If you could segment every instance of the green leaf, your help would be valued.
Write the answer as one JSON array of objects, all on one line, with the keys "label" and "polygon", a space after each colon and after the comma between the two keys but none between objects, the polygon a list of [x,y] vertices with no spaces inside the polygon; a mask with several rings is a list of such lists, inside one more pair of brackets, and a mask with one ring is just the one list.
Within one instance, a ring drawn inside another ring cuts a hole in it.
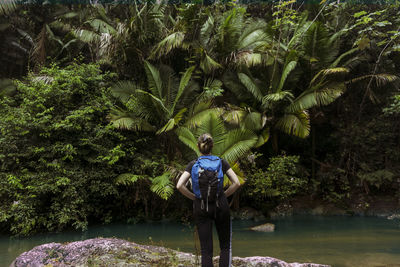
[{"label": "green leaf", "polygon": [[200,67],[204,72],[208,74],[215,70],[219,68],[222,68],[222,66],[208,55],[209,54],[205,53],[204,57],[200,62]]},{"label": "green leaf", "polygon": [[301,111],[301,112],[289,114],[286,114],[280,118],[278,120],[275,126],[275,127],[288,134],[291,135],[297,136],[301,138],[304,138],[308,136],[310,131],[310,125],[308,113],[305,111]]},{"label": "green leaf", "polygon": [[239,129],[235,129],[230,131],[224,136],[222,153],[220,153],[220,157],[225,159],[229,162],[232,163],[236,161],[240,158],[244,156],[249,152],[252,147],[254,147],[258,140],[258,137],[252,132],[247,130]]},{"label": "green leaf", "polygon": [[175,125],[175,121],[172,117],[163,127],[156,132],[157,136],[158,135],[165,132],[169,131],[173,129]]},{"label": "green leaf", "polygon": [[211,34],[213,30],[214,26],[214,20],[213,16],[209,15],[207,20],[202,26],[200,32],[200,40],[202,44],[204,47],[208,44],[211,37]]},{"label": "green leaf", "polygon": [[245,87],[255,98],[256,99],[261,102],[263,97],[263,95],[261,91],[258,87],[250,77],[243,73],[238,73],[239,80],[241,81],[241,82]]},{"label": "green leaf", "polygon": [[150,188],[151,191],[155,193],[160,197],[165,200],[166,200],[173,194],[174,190],[174,186],[170,180],[171,173],[172,172],[168,171],[161,175],[156,177],[152,179],[152,184]]},{"label": "green leaf", "polygon": [[290,61],[285,67],[282,74],[279,85],[278,84],[277,92],[280,92],[282,89],[287,78],[287,77],[294,68],[296,67],[297,63],[296,61]]},{"label": "green leaf", "polygon": [[162,90],[162,82],[159,70],[158,70],[152,65],[147,61],[144,61],[145,65],[145,69],[148,82],[149,88],[153,95],[158,97],[159,99],[163,99]]},{"label": "green leaf", "polygon": [[198,156],[200,156],[200,154],[199,150],[197,146],[197,141],[195,137],[191,131],[190,132],[189,128],[183,127],[179,127],[176,131],[177,134],[180,141],[181,141],[187,146],[193,150],[197,155]]},{"label": "green leaf", "polygon": [[174,49],[179,48],[187,48],[184,44],[185,33],[183,32],[174,32],[166,37],[156,45],[153,49],[151,53],[150,58],[154,59],[166,55],[171,51]]},{"label": "green leaf", "polygon": [[186,70],[184,74],[181,78],[177,94],[174,101],[171,111],[173,114],[176,105],[185,89],[187,86],[191,78],[192,74],[192,73],[195,68],[194,65]]},{"label": "green leaf", "polygon": [[356,13],[353,15],[354,18],[358,18],[367,14],[367,12],[365,11],[361,11]]},{"label": "green leaf", "polygon": [[140,88],[137,84],[130,81],[118,81],[112,86],[111,91],[112,95],[118,98],[123,102],[127,102],[131,96],[131,95],[135,94],[138,89],[140,90],[143,88]]},{"label": "green leaf", "polygon": [[80,40],[85,43],[98,42],[100,41],[100,35],[92,31],[87,30],[83,29],[76,29],[72,31],[72,32],[76,38]]},{"label": "green leaf", "polygon": [[146,176],[142,175],[137,175],[129,173],[123,173],[116,177],[115,184],[119,185],[130,186],[131,186],[137,182],[138,180],[146,178]]},{"label": "green leaf", "polygon": [[136,91],[136,92],[144,94],[149,96],[156,102],[154,103],[158,103],[159,107],[167,114],[171,113],[170,112],[165,106],[162,100],[150,93],[139,89],[137,90]]}]

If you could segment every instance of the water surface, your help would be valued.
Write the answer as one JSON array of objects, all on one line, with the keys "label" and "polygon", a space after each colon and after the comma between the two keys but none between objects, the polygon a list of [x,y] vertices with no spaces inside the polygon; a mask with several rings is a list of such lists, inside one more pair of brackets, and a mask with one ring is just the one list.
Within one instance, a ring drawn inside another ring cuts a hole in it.
[{"label": "water surface", "polygon": [[[328,264],[339,267],[400,267],[400,221],[371,217],[352,217],[336,216],[330,217],[308,216],[295,216],[293,217],[269,221],[276,224],[276,230],[272,233],[261,233],[248,230],[249,227],[259,224],[252,221],[233,221],[233,256],[270,256],[290,262],[311,262]],[[68,242],[97,237],[114,237],[126,239],[137,243],[159,245],[192,253],[196,251],[195,235],[192,226],[169,222],[159,223],[115,224],[104,226],[92,226],[86,232],[72,231],[54,234],[42,234],[24,238],[11,238],[7,236],[0,236],[0,266],[8,266],[21,253],[30,249],[39,244],[54,242]],[[216,234],[214,237],[215,255],[218,251]]]}]

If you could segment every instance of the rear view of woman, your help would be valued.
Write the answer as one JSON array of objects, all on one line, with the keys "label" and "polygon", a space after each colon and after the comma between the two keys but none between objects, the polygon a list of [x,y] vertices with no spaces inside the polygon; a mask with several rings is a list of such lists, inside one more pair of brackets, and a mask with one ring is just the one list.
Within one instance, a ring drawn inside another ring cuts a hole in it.
[{"label": "rear view of woman", "polygon": [[[227,267],[231,266],[231,222],[229,206],[227,197],[233,194],[240,186],[239,180],[227,161],[211,154],[213,146],[213,138],[208,134],[203,134],[198,139],[198,145],[201,155],[198,159],[190,162],[181,176],[177,184],[177,189],[184,195],[193,201],[193,214],[200,241],[201,249],[201,259],[202,267],[212,267],[213,245],[212,231],[213,223],[215,223],[218,235],[220,247],[220,256],[219,267]],[[224,173],[229,178],[231,184],[224,192],[223,185]],[[189,191],[186,186],[187,182],[190,177],[192,181],[193,192]]]}]

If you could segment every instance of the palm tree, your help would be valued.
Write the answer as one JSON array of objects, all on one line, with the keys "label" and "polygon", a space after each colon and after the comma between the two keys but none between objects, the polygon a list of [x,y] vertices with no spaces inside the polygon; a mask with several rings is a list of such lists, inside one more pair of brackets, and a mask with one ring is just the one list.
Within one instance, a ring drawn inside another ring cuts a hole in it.
[{"label": "palm tree", "polygon": [[[337,45],[336,40],[337,36],[329,38],[326,30],[323,25],[318,23],[310,24],[304,21],[302,26],[297,26],[292,37],[288,42],[278,46],[280,50],[275,52],[276,56],[272,65],[267,70],[267,74],[259,79],[253,76],[250,70],[246,69],[236,74],[232,73],[226,73],[223,80],[225,85],[241,99],[250,104],[244,109],[232,108],[237,116],[226,114],[227,120],[260,133],[260,145],[267,141],[272,133],[275,137],[273,145],[276,149],[277,143],[275,130],[279,130],[291,135],[304,138],[310,134],[310,123],[309,110],[313,108],[328,105],[343,93],[345,89],[344,75],[348,73],[348,69],[343,67],[337,67],[340,61],[356,50],[353,49],[337,57]],[[307,68],[295,68],[300,64],[307,64]],[[302,86],[299,81],[307,81],[306,86]],[[299,42],[299,36],[303,36],[303,42]]]},{"label": "palm tree", "polygon": [[0,15],[9,14],[10,14],[16,10],[18,2],[20,2],[17,0],[3,0],[0,4]]},{"label": "palm tree", "polygon": [[[178,48],[188,50],[194,60],[205,74],[208,75],[217,70],[230,66],[235,68],[239,66],[252,66],[271,63],[266,49],[270,46],[271,40],[265,31],[266,25],[265,21],[246,18],[246,10],[241,7],[235,7],[225,12],[214,16],[209,9],[200,19],[206,19],[199,31],[194,33],[188,32],[183,23],[177,23],[173,31],[154,47],[150,58],[159,58]],[[214,12],[218,12],[218,8],[215,8]]]},{"label": "palm tree", "polygon": [[121,82],[116,84],[113,89],[113,94],[121,100],[123,108],[116,108],[110,117],[114,127],[139,131],[155,131],[158,135],[172,130],[180,122],[191,103],[198,86],[191,78],[194,67],[188,68],[182,76],[180,80],[177,79],[172,69],[166,66],[160,66],[158,69],[145,60],[145,68],[147,80],[147,90],[137,84],[129,82]]}]

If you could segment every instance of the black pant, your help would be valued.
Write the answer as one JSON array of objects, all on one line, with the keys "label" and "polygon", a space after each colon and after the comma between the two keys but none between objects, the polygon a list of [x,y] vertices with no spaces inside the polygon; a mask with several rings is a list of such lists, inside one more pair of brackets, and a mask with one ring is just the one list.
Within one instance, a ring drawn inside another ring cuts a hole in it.
[{"label": "black pant", "polygon": [[213,220],[215,223],[219,239],[220,249],[220,254],[219,267],[230,267],[231,263],[231,223],[229,205],[225,194],[221,194],[218,200],[218,203],[214,202],[209,202],[207,208],[207,203],[197,199],[194,202],[194,218],[197,229],[201,247],[201,259],[202,267],[213,267],[212,259],[213,253],[213,243],[212,232]]}]

